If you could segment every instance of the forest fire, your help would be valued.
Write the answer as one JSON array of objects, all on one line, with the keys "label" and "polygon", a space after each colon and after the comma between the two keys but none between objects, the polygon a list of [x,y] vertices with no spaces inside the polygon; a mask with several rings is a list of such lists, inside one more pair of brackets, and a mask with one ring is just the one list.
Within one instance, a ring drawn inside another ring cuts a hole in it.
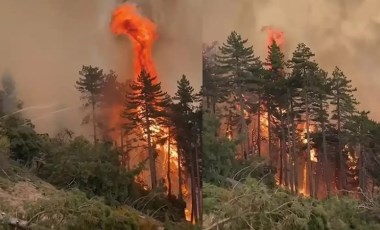
[{"label": "forest fire", "polygon": [[[121,6],[114,11],[110,27],[112,32],[117,35],[126,35],[132,43],[134,54],[134,80],[144,69],[152,76],[157,76],[157,72],[152,57],[152,51],[154,42],[158,37],[156,30],[156,25],[148,19],[139,14],[137,8],[133,5],[126,4]],[[156,161],[158,166],[157,177],[164,179],[165,187],[170,189],[170,191],[166,190],[166,193],[173,194],[172,191],[179,191],[178,179],[179,175],[178,171],[184,167],[183,165],[179,165],[178,154],[175,140],[171,139],[169,135],[169,130],[153,123],[157,123],[152,120],[152,127],[150,131],[154,136],[159,133],[163,136],[169,137],[167,141],[163,144],[156,144],[156,150],[158,154]],[[188,183],[185,179],[180,189],[187,205],[185,211],[186,219],[190,222],[191,199],[191,195],[187,187]],[[149,184],[150,180],[149,174],[143,172],[138,176],[137,180],[144,184]],[[120,114],[122,109],[115,106],[113,114]],[[120,116],[115,116],[111,122],[120,122]],[[131,164],[137,165],[141,159],[134,159],[138,162],[131,162]],[[141,126],[141,133],[145,133],[143,128]],[[153,138],[153,142],[157,142],[157,138]],[[146,139],[146,133],[142,136]],[[168,188],[168,183],[172,184]],[[155,81],[159,81],[157,77]],[[170,178],[167,177],[169,173]]]},{"label": "forest fire", "polygon": [[[268,50],[274,43],[282,49],[284,48],[285,44],[285,37],[284,32],[278,29],[274,28],[270,26],[264,26],[261,30],[267,32],[267,44]],[[300,175],[301,183],[299,183],[298,188],[299,193],[305,196],[309,196],[308,181],[308,174],[313,172],[308,172],[307,165],[307,159],[301,160],[297,158],[295,164],[299,164],[301,167],[298,168],[297,176]],[[273,117],[270,120],[268,115],[268,112],[265,111],[260,117],[260,122],[261,136],[265,139],[269,139],[269,120],[272,122]],[[306,145],[308,142],[306,135],[307,131],[306,122],[303,122],[297,125],[297,129],[301,131],[300,134],[301,142]],[[318,161],[316,149],[312,148],[311,147],[310,152],[310,160],[313,163],[317,163]],[[309,132],[311,133],[315,132],[315,126],[309,124]],[[276,177],[276,181],[278,185],[283,186],[279,184],[280,182],[280,177],[279,173]],[[271,66],[268,67],[270,70]],[[265,148],[261,150],[265,150]]]}]

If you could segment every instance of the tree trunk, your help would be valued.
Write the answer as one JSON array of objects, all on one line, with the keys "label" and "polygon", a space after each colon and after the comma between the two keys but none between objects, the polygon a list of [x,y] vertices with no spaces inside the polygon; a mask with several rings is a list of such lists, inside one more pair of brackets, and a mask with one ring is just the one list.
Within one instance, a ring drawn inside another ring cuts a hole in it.
[{"label": "tree trunk", "polygon": [[282,113],[281,116],[281,130],[280,149],[280,185],[284,184],[286,188],[288,186],[287,173],[287,158],[285,154],[285,147],[286,141],[285,143],[285,138],[284,121]]},{"label": "tree trunk", "polygon": [[196,155],[196,162],[195,160],[196,165],[195,170],[197,176],[196,177],[196,181],[195,194],[198,213],[197,219],[197,223],[201,223],[202,221],[202,205],[201,188],[201,184],[200,182],[201,178],[199,166],[199,160],[198,155],[199,157],[198,148],[196,148],[196,152],[195,157]]},{"label": "tree trunk", "polygon": [[182,182],[181,161],[182,150],[179,150],[178,153],[178,198],[181,202],[183,199],[182,190],[182,186],[183,182]]},{"label": "tree trunk", "polygon": [[167,162],[167,172],[168,188],[168,197],[171,197],[172,193],[171,195],[172,188],[171,183],[171,166],[170,162],[171,158],[171,137],[170,126],[168,129],[168,145]]},{"label": "tree trunk", "polygon": [[243,137],[243,139],[242,144],[241,142],[243,156],[246,161],[247,157],[247,153],[248,135],[248,130],[247,125],[245,120],[244,107],[244,102],[243,93],[240,87],[238,88],[240,88],[238,92],[239,103],[240,109],[240,117],[241,129],[241,133]]},{"label": "tree trunk", "polygon": [[97,134],[96,125],[97,121],[95,108],[95,98],[93,94],[92,94],[91,98],[92,110],[93,131],[94,144],[96,145],[97,143]]},{"label": "tree trunk", "polygon": [[287,172],[288,176],[287,177],[289,181],[289,186],[291,190],[291,192],[294,192],[294,188],[293,173],[293,169],[292,158],[293,160],[292,150],[291,146],[290,146],[292,142],[291,137],[292,137],[291,132],[291,121],[289,113],[289,107],[286,112],[287,116],[287,127],[286,125],[287,131],[287,140],[288,144],[287,147],[287,151],[288,159],[286,159],[287,168]]},{"label": "tree trunk", "polygon": [[296,126],[294,118],[294,115],[292,99],[290,99],[290,111],[292,115],[291,122],[292,141],[292,164],[293,166],[292,177],[294,185],[294,191],[297,195],[298,193],[298,165],[296,147]]},{"label": "tree trunk", "polygon": [[274,159],[272,145],[272,134],[271,129],[272,131],[271,113],[269,104],[268,102],[267,114],[268,116],[267,120],[268,118],[268,149],[270,160],[270,165],[273,166],[274,162],[273,163]]},{"label": "tree trunk", "polygon": [[314,180],[315,178],[314,189],[314,196],[312,196],[316,199],[318,199],[319,182],[321,169],[321,164],[319,159],[320,159],[318,156],[318,162],[315,164],[314,164],[316,168],[315,167],[316,174]]},{"label": "tree trunk", "polygon": [[147,111],[147,109],[145,109],[146,123],[147,137],[148,151],[149,157],[150,169],[151,181],[152,189],[156,189],[157,187],[157,182],[156,169],[154,151],[152,144],[151,130],[150,129],[151,126],[149,118]]},{"label": "tree trunk", "polygon": [[365,159],[365,155],[362,148],[361,144],[359,144],[359,186],[362,192],[364,193],[368,192],[366,190],[366,179]]},{"label": "tree trunk", "polygon": [[322,147],[324,162],[324,172],[326,183],[326,187],[327,197],[329,197],[331,192],[330,186],[331,180],[330,175],[329,164],[327,156],[327,151],[326,136],[325,123],[326,122],[322,121]]},{"label": "tree trunk", "polygon": [[[345,190],[346,188],[346,175],[344,159],[343,153],[343,149],[341,137],[341,122],[340,103],[340,99],[338,95],[337,102],[337,111],[338,135],[338,164],[339,176],[339,180],[337,184],[339,189],[341,190]],[[338,94],[339,96],[339,91]]]},{"label": "tree trunk", "polygon": [[313,187],[313,175],[311,161],[311,155],[310,136],[310,124],[309,111],[308,96],[306,91],[305,93],[305,99],[306,111],[305,113],[306,117],[306,121],[307,147],[307,162],[309,189],[309,193],[312,198],[314,194]]},{"label": "tree trunk", "polygon": [[197,167],[196,166],[196,152],[195,154],[191,154],[191,174],[192,200],[192,212],[193,220],[196,224],[198,222],[199,218],[199,204],[197,195],[198,195],[197,189],[198,185],[197,180],[196,171],[195,171]]},{"label": "tree trunk", "polygon": [[258,98],[258,104],[257,121],[257,146],[258,156],[261,156],[261,96],[259,93]]}]

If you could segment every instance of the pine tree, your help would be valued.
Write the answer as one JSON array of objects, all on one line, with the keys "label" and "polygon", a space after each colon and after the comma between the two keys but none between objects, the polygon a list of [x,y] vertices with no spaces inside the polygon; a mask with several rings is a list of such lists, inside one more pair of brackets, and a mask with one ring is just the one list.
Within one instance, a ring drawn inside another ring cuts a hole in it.
[{"label": "pine tree", "polygon": [[[199,220],[201,215],[200,210],[200,186],[199,163],[198,156],[199,158],[200,141],[199,143],[200,135],[199,131],[200,127],[199,123],[200,123],[195,111],[195,103],[199,102],[199,96],[194,93],[194,88],[190,85],[189,81],[184,74],[181,79],[177,83],[177,90],[173,99],[175,103],[173,105],[173,112],[174,110],[173,119],[175,124],[177,145],[178,145],[178,158],[184,162],[191,176],[192,202],[193,204],[192,217],[197,223]],[[179,188],[181,188],[182,183],[181,178],[182,178],[180,166],[181,161],[179,159]],[[181,195],[181,191],[179,191],[180,197]]]},{"label": "pine tree", "polygon": [[204,110],[208,110],[214,114],[216,113],[216,104],[225,98],[225,94],[221,87],[224,80],[218,77],[219,69],[216,63],[216,53],[215,48],[218,44],[215,42],[209,46],[205,45],[202,54],[202,62],[203,66],[202,71],[203,72],[202,77],[203,85],[202,83],[201,95],[204,97],[203,102]]},{"label": "pine tree", "polygon": [[150,166],[151,182],[152,189],[157,188],[157,180],[155,160],[156,158],[155,145],[162,133],[158,131],[156,131],[158,127],[164,125],[167,118],[165,111],[167,109],[170,102],[170,98],[167,93],[161,90],[161,83],[154,83],[156,79],[144,70],[143,69],[134,82],[130,86],[131,92],[126,95],[125,107],[122,116],[127,121],[125,125],[126,129],[137,129],[142,128],[143,132],[146,136],[145,141],[147,145]]},{"label": "pine tree", "polygon": [[[316,74],[316,78],[315,99],[316,106],[314,111],[316,116],[313,120],[319,128],[322,136],[322,156],[318,156],[318,161],[319,169],[323,165],[326,184],[327,195],[329,196],[331,191],[330,185],[331,177],[329,169],[328,159],[327,154],[328,153],[327,146],[327,142],[326,137],[327,129],[329,126],[329,116],[328,112],[329,108],[329,99],[331,99],[331,87],[327,72],[321,69],[319,69]],[[317,198],[318,187],[319,183],[319,179],[320,173],[316,173],[315,182],[315,192],[314,197]],[[322,160],[323,164],[320,164]],[[312,141],[315,143],[317,141]]]},{"label": "pine tree", "polygon": [[[311,52],[310,48],[305,45],[302,43],[297,45],[297,49],[293,52],[293,56],[289,63],[292,70],[292,77],[298,85],[295,92],[296,97],[295,100],[294,108],[300,121],[305,122],[306,126],[306,147],[307,167],[309,186],[309,192],[312,197],[314,192],[313,187],[313,183],[311,159],[311,143],[310,132],[311,122],[315,114],[315,109],[316,111],[314,100],[315,100],[316,82],[316,72],[318,69],[318,64],[311,60],[310,59],[316,55]],[[295,128],[294,126],[293,132]]]},{"label": "pine tree", "polygon": [[[264,101],[268,116],[268,135],[269,155],[271,160],[271,164],[273,164],[274,153],[273,150],[273,132],[272,126],[274,122],[274,118],[277,117],[281,121],[280,125],[283,133],[284,124],[284,120],[282,111],[286,108],[284,102],[280,93],[284,93],[282,86],[282,83],[285,77],[284,69],[285,67],[284,55],[281,51],[279,46],[274,41],[269,47],[268,55],[264,63],[267,68],[266,74],[264,76],[264,84],[263,89],[262,100]],[[283,171],[282,164],[283,163],[282,158],[284,153],[283,148],[281,148],[280,159],[280,181],[282,181],[282,173]],[[285,144],[283,136],[280,143]],[[278,116],[274,116],[275,113]]]},{"label": "pine tree", "polygon": [[338,174],[336,184],[339,189],[346,189],[346,173],[345,168],[346,156],[344,156],[343,150],[347,137],[345,137],[345,130],[344,126],[351,118],[356,112],[356,108],[357,102],[353,95],[356,89],[351,86],[351,82],[337,66],[332,74],[333,76],[331,80],[332,94],[333,97],[331,103],[334,107],[334,110],[332,112],[332,117],[331,119],[336,121],[336,127],[338,140],[337,149],[336,167],[338,171]]},{"label": "pine tree", "polygon": [[[91,66],[83,66],[81,71],[78,72],[81,76],[80,78],[76,83],[76,88],[82,95],[81,99],[85,101],[84,108],[91,107],[92,114],[93,132],[94,143],[97,144],[97,127],[98,123],[96,115],[96,109],[99,105],[101,101],[102,90],[104,82],[103,70],[97,67],[93,67]],[[88,123],[89,115],[82,120],[84,124]]]},{"label": "pine tree", "polygon": [[[350,157],[351,157],[352,161],[347,163],[352,165],[347,165],[348,170],[346,174],[348,175],[347,182],[350,177],[351,186],[355,188],[359,187],[361,190],[361,192],[367,192],[367,182],[366,180],[368,176],[367,168],[369,155],[371,147],[371,143],[374,137],[371,131],[376,129],[376,123],[368,118],[369,111],[362,111],[356,115],[354,115],[349,119],[345,125],[349,136],[348,142],[350,147],[354,150]],[[354,162],[356,158],[358,162]]]},{"label": "pine tree", "polygon": [[[228,37],[226,42],[219,48],[221,54],[216,56],[216,60],[223,75],[224,81],[223,89],[232,99],[231,104],[238,105],[237,111],[239,122],[240,133],[242,137],[242,141],[241,145],[244,158],[247,158],[249,142],[248,133],[248,126],[246,121],[244,112],[247,108],[246,102],[244,96],[247,90],[244,83],[251,80],[256,77],[251,73],[254,73],[260,68],[261,64],[258,57],[255,57],[252,46],[246,47],[247,39],[242,39],[242,36],[233,31]],[[231,116],[233,116],[230,112]]]}]

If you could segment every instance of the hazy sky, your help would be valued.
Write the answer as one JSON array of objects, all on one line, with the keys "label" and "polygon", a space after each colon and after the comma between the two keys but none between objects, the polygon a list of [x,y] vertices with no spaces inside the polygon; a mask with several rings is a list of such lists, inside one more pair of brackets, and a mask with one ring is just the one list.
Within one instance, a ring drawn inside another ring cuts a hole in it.
[{"label": "hazy sky", "polygon": [[[40,132],[53,132],[60,128],[65,127],[81,133],[86,131],[88,127],[81,127],[80,122],[83,116],[83,112],[76,108],[64,111],[42,118],[54,111],[67,107],[74,107],[80,105],[79,96],[74,87],[76,81],[79,77],[78,73],[82,65],[98,65],[106,71],[114,69],[124,81],[132,72],[132,55],[128,38],[115,38],[110,32],[108,27],[112,12],[120,0],[35,0],[31,1],[19,0],[0,0],[0,74],[8,70],[15,79],[20,97],[25,103],[25,107],[39,105],[48,105],[52,103],[60,103],[65,105],[43,110],[29,110],[27,115],[31,118],[41,118],[35,122]],[[163,87],[172,94],[176,86],[176,81],[185,73],[198,90],[201,83],[201,26],[200,0],[190,1],[162,0],[137,0],[138,4],[146,14],[150,16],[157,24],[160,37],[154,47],[154,58]]]},{"label": "hazy sky", "polygon": [[371,117],[380,120],[380,111],[379,107],[380,95],[380,76],[380,48],[380,1],[376,0],[254,0],[204,0],[203,41],[208,42],[216,40],[224,42],[231,31],[235,30],[250,41],[254,47],[256,55],[264,57],[266,49],[266,33],[261,31],[262,26],[270,25],[285,32],[286,42],[285,53],[289,57],[299,42],[305,42],[316,55],[317,62],[327,71],[331,73],[337,64],[353,82],[354,86],[358,87],[357,97],[361,104],[360,109],[371,110]]}]

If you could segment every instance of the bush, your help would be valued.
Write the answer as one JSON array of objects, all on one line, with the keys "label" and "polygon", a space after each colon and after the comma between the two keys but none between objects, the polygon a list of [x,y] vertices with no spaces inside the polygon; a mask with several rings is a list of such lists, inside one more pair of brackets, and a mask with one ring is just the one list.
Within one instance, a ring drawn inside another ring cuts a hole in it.
[{"label": "bush", "polygon": [[28,220],[32,219],[34,228],[32,229],[51,229],[52,227],[60,229],[75,230],[109,229],[122,230],[139,230],[138,217],[125,209],[116,209],[106,205],[100,199],[87,199],[85,194],[79,191],[65,192],[61,191],[48,199],[41,199],[35,204],[28,207],[24,218]]},{"label": "bush", "polygon": [[258,229],[277,229],[285,230],[289,229],[327,230],[331,229],[335,230],[346,229],[380,229],[380,224],[370,217],[365,209],[360,209],[360,201],[347,198],[338,199],[334,198],[324,201],[318,201],[295,196],[279,188],[275,190],[269,188],[256,180],[248,178],[242,188],[236,188],[233,190],[228,190],[212,185],[206,184],[203,189],[203,194],[204,212],[208,217],[205,228],[213,226],[215,230],[219,222],[219,230],[234,229],[249,229],[251,225]]},{"label": "bush", "polygon": [[45,164],[38,171],[38,175],[59,188],[78,188],[86,193],[88,197],[99,196],[105,197],[107,203],[113,205],[119,205],[124,202],[128,198],[130,187],[140,168],[129,172],[120,165],[119,157],[120,153],[109,144],[101,143],[96,146],[94,146],[83,137],[78,137],[63,143],[56,139],[51,140],[49,149],[44,160]]},{"label": "bush", "polygon": [[[0,170],[7,170],[9,165],[8,158],[9,160],[9,153],[10,143],[8,138],[4,135],[2,135],[0,134]],[[0,172],[0,175],[4,173],[5,172]]]}]

